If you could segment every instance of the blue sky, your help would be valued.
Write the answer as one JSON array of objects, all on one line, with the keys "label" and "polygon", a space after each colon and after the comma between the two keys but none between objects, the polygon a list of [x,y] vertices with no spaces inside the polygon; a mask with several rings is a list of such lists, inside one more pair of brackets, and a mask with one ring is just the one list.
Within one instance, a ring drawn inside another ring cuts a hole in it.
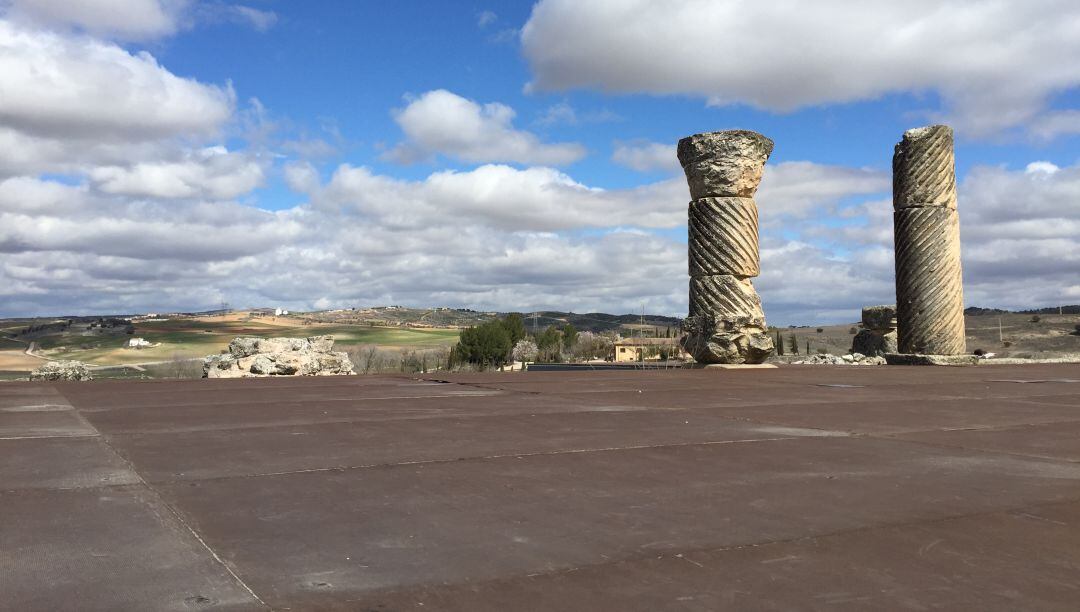
[{"label": "blue sky", "polygon": [[686,313],[685,186],[673,146],[682,135],[728,128],[756,129],[777,141],[757,201],[761,212],[762,276],[755,281],[771,324],[855,321],[863,304],[892,302],[890,171],[892,148],[905,129],[942,121],[955,127],[967,304],[1017,308],[1080,302],[1080,10],[1070,2],[1046,0],[1018,6],[986,2],[843,3],[637,2],[437,2],[118,0],[0,0],[0,316],[209,308],[225,300],[236,306],[278,305],[298,309],[386,304],[532,310]]}]

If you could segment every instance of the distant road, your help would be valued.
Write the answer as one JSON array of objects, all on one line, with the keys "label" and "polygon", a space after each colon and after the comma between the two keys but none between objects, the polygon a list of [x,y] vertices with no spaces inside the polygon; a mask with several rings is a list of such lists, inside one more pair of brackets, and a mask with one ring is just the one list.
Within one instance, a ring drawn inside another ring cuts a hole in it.
[{"label": "distant road", "polygon": [[[46,361],[50,361],[50,359],[44,356],[39,355],[34,352],[37,347],[36,341],[29,341],[27,347],[23,352],[28,356]],[[26,341],[13,338],[11,339],[20,342],[26,342]]]}]

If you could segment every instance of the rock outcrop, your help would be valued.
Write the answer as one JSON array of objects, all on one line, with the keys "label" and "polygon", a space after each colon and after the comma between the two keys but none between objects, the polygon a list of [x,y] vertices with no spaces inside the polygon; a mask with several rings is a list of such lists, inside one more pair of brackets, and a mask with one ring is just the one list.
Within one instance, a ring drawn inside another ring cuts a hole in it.
[{"label": "rock outcrop", "polygon": [[78,361],[50,361],[30,373],[30,381],[87,381],[92,380],[92,376],[87,365]]},{"label": "rock outcrop", "polygon": [[893,160],[894,231],[897,311],[898,352],[909,354],[957,355],[966,351],[963,303],[959,224],[957,209],[952,130],[948,126],[936,125],[906,131],[895,149]]},{"label": "rock outcrop", "polygon": [[758,241],[758,211],[753,197],[762,177],[764,165],[773,149],[773,141],[753,131],[733,130],[694,135],[680,140],[677,153],[687,179],[692,199],[688,207],[689,315],[683,325],[683,347],[698,363],[749,364],[761,363],[773,352],[773,342],[768,333],[760,300],[750,279],[760,273]]},{"label": "rock outcrop", "polygon": [[884,355],[897,352],[896,309],[894,305],[866,306],[862,311],[862,323],[864,327],[853,339],[851,352],[869,356],[884,357]]},{"label": "rock outcrop", "polygon": [[333,335],[311,337],[307,339],[239,337],[230,342],[227,353],[208,356],[203,363],[204,378],[231,378],[277,376],[317,376],[354,374],[353,365],[345,352],[333,352]]}]

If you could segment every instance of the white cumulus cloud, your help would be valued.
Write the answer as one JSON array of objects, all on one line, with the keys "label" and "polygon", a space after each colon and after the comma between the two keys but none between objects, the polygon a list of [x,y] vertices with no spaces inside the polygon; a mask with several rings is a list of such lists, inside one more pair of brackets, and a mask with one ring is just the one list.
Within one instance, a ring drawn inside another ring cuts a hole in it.
[{"label": "white cumulus cloud", "polygon": [[230,88],[204,84],[172,74],[147,53],[132,54],[116,45],[89,38],[67,36],[19,27],[7,21],[0,20],[0,127],[37,137],[113,141],[139,141],[180,135],[190,136],[211,134],[232,115],[234,96]]},{"label": "white cumulus cloud", "polygon": [[0,5],[0,9],[7,9],[8,14],[14,18],[47,27],[62,28],[75,28],[95,35],[113,37],[129,40],[142,40],[173,34],[177,29],[180,16],[190,3],[186,0],[8,0]]},{"label": "white cumulus cloud", "polygon": [[676,145],[659,143],[640,140],[632,141],[616,141],[611,159],[616,163],[640,172],[661,171],[679,172],[680,166],[676,154]]},{"label": "white cumulus cloud", "polygon": [[[533,72],[532,89],[553,90],[586,87],[610,92],[699,95],[718,105],[739,103],[780,112],[816,105],[871,100],[890,93],[937,94],[943,100],[943,109],[928,108],[926,114],[944,116],[964,133],[978,136],[1029,123],[1046,111],[1050,97],[1080,85],[1080,6],[1071,0],[1032,0],[1028,2],[973,2],[961,0],[862,1],[822,0],[811,3],[771,2],[748,3],[735,0],[675,0],[667,2],[644,0],[541,0],[522,31],[523,50]],[[1075,118],[1043,130],[1075,130]]]},{"label": "white cumulus cloud", "polygon": [[515,113],[511,107],[496,102],[481,104],[446,90],[441,89],[426,92],[395,113],[394,118],[408,139],[387,153],[388,158],[404,162],[413,162],[427,159],[439,154],[469,163],[500,162],[561,166],[572,163],[582,158],[586,152],[582,145],[575,143],[543,143],[534,133],[514,128],[512,123]]},{"label": "white cumulus cloud", "polygon": [[262,185],[264,174],[262,164],[246,154],[228,152],[224,147],[208,147],[197,151],[188,151],[181,160],[171,161],[137,162],[129,166],[100,166],[92,169],[89,174],[97,189],[105,193],[164,198],[190,198],[231,199],[242,195]]}]

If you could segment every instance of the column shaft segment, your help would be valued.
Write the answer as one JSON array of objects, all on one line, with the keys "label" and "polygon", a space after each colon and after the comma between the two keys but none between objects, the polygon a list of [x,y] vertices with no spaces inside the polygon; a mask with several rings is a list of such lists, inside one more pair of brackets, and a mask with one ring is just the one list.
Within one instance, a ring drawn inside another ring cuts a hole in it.
[{"label": "column shaft segment", "polygon": [[952,131],[948,126],[937,125],[907,131],[896,147],[893,160],[894,184],[894,229],[898,346],[899,352],[938,355],[955,355],[966,353],[959,225],[956,195]]}]

